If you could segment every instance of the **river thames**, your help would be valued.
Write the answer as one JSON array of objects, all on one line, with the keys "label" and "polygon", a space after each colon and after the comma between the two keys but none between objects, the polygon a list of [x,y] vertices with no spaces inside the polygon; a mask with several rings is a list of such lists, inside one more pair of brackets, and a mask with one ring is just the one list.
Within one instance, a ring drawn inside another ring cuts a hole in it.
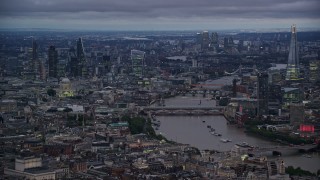
[{"label": "river thames", "polygon": [[[191,116],[183,115],[181,116],[157,116],[156,119],[160,121],[161,125],[157,131],[158,134],[161,134],[168,139],[181,143],[189,144],[202,150],[207,149],[211,149],[221,151],[228,151],[232,149],[236,143],[246,142],[253,146],[265,147],[278,146],[279,144],[246,134],[242,128],[239,128],[233,125],[228,125],[226,119],[222,116]],[[166,107],[212,107],[216,106],[216,101],[211,99],[210,97],[204,97],[201,95],[195,96],[188,95],[184,96],[179,96],[172,98],[166,99],[165,102]],[[296,154],[284,155],[281,158],[285,159],[286,166],[302,167],[301,168],[315,173],[320,167],[320,158],[319,154],[310,154],[312,158],[308,158],[297,152]],[[225,77],[221,79],[210,81],[213,84],[227,84],[232,81],[232,77]],[[221,137],[210,134],[208,126],[214,128],[217,133],[221,134]],[[221,138],[231,140],[231,142],[225,143],[221,142]],[[277,158],[270,155],[269,158]]]}]

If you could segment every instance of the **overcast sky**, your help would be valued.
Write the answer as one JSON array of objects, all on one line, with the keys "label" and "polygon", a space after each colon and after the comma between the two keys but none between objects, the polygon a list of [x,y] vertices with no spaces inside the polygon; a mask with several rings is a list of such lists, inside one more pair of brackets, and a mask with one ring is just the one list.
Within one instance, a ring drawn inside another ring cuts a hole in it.
[{"label": "overcast sky", "polygon": [[320,0],[0,0],[0,28],[43,28],[66,29],[89,30],[218,30],[235,29],[286,28],[290,29],[291,24],[297,24],[297,28],[320,28]]}]

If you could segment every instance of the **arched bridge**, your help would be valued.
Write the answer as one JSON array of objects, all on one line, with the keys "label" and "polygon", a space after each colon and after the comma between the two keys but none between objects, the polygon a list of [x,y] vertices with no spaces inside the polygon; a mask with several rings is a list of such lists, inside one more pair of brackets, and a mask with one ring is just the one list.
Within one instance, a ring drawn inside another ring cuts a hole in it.
[{"label": "arched bridge", "polygon": [[196,116],[205,115],[223,115],[223,113],[224,107],[147,107],[142,110],[144,111],[151,114],[160,115],[198,115]]}]

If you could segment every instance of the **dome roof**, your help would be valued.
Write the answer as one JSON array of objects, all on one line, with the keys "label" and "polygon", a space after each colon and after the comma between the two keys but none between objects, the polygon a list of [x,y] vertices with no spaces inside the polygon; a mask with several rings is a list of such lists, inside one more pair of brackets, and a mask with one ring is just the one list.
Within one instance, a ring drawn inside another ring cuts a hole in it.
[{"label": "dome roof", "polygon": [[61,81],[61,83],[70,83],[70,80],[67,78],[62,78]]}]

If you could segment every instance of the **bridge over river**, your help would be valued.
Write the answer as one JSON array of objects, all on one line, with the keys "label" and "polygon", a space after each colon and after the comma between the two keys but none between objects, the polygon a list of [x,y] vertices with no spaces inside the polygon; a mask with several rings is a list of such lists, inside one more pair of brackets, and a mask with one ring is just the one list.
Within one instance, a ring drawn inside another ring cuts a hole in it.
[{"label": "bridge over river", "polygon": [[142,110],[145,111],[147,113],[158,115],[194,115],[198,116],[205,115],[223,115],[223,113],[224,107],[219,106],[213,107],[168,107],[165,106],[161,107],[147,107]]},{"label": "bridge over river", "polygon": [[259,154],[263,153],[270,152],[281,155],[282,154],[289,154],[301,152],[308,152],[313,149],[317,147],[319,145],[309,144],[307,145],[303,145],[285,146],[275,146],[265,147],[253,148],[251,152],[253,154]]}]

